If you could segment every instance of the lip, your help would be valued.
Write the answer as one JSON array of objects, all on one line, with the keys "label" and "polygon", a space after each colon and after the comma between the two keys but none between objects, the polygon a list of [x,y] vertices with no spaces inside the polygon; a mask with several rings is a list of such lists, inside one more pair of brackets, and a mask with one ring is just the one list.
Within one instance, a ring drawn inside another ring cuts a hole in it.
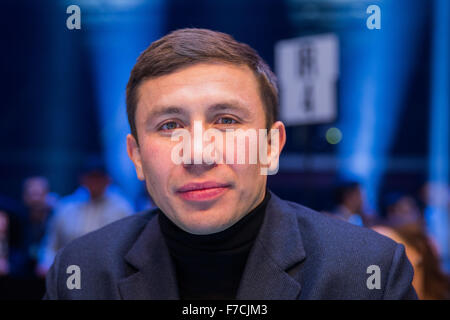
[{"label": "lip", "polygon": [[205,181],[207,182],[193,183],[189,183],[183,186],[177,190],[177,194],[184,199],[190,201],[209,201],[217,198],[224,194],[230,187],[230,184],[224,183],[220,183],[213,181]]}]

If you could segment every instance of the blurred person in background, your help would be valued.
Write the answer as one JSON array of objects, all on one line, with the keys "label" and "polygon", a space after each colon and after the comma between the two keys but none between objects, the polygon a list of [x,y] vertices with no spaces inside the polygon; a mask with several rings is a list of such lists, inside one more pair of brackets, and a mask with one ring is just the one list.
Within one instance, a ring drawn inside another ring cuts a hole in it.
[{"label": "blurred person in background", "polygon": [[0,276],[11,276],[22,275],[23,267],[23,256],[21,248],[20,215],[20,205],[10,198],[0,195]]},{"label": "blurred person in background", "polygon": [[424,216],[426,215],[426,211],[431,207],[436,205],[436,203],[431,203],[437,199],[432,200],[432,195],[439,194],[439,200],[436,201],[442,201],[442,207],[446,210],[449,215],[450,213],[450,185],[442,183],[425,182],[420,189],[418,193],[419,203],[422,214]]},{"label": "blurred person in background", "polygon": [[368,226],[372,224],[372,219],[367,215],[363,213],[363,205],[364,201],[361,186],[358,182],[354,181],[342,181],[337,183],[334,193],[336,206],[335,210],[333,211],[331,215],[336,218],[346,221],[355,225],[362,226]]},{"label": "blurred person in background", "polygon": [[90,158],[85,162],[80,179],[81,185],[73,194],[61,199],[58,204],[54,217],[50,223],[45,239],[42,244],[37,272],[40,276],[44,276],[52,263],[57,251],[62,248],[71,241],[83,235],[100,228],[112,222],[125,217],[133,213],[133,209],[127,200],[117,192],[111,188],[111,178],[107,173],[104,164],[102,160],[95,158]]},{"label": "blurred person in background", "polygon": [[9,215],[4,211],[0,209],[0,277],[9,273],[9,219]]},{"label": "blurred person in background", "polygon": [[414,224],[419,228],[423,228],[424,226],[423,216],[422,215],[419,207],[415,199],[410,195],[399,192],[394,192],[387,194],[384,198],[383,203],[381,211],[383,216],[386,221],[384,223],[388,225],[393,227],[397,227]]},{"label": "blurred person in background", "polygon": [[438,253],[422,227],[416,223],[406,223],[400,226],[385,226],[379,225],[372,228],[374,230],[405,246],[407,256],[414,268],[414,275],[412,283],[420,299],[430,300],[431,299],[450,299],[450,285],[449,276],[444,273],[441,268]]},{"label": "blurred person in background", "polygon": [[37,264],[39,247],[46,231],[47,225],[53,210],[52,203],[49,197],[49,192],[50,188],[47,178],[40,176],[35,176],[25,179],[23,185],[22,198],[23,204],[21,212],[17,217],[17,228],[19,253],[15,256],[14,269],[14,274],[19,276],[30,277],[34,277],[34,272]]}]

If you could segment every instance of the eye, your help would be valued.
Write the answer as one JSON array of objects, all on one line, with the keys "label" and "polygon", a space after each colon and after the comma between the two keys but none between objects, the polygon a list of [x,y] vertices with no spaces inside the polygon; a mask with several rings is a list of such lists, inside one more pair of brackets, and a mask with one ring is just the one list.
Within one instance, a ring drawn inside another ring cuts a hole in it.
[{"label": "eye", "polygon": [[166,131],[173,130],[181,127],[178,123],[174,121],[169,121],[171,122],[167,122],[160,126],[159,130]]},{"label": "eye", "polygon": [[230,117],[222,117],[218,119],[216,123],[219,124],[226,124],[224,125],[232,124],[236,124],[237,122],[236,120]]}]

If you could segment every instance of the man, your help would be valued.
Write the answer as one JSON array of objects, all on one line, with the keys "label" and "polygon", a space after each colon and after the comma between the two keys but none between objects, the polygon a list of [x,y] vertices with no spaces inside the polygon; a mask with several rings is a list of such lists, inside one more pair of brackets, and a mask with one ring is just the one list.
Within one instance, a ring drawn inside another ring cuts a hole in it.
[{"label": "man", "polygon": [[392,227],[401,227],[405,225],[415,225],[419,228],[422,228],[425,224],[425,222],[416,201],[413,196],[400,192],[389,192],[383,197],[382,210],[382,214],[385,219],[385,223]]},{"label": "man", "polygon": [[19,238],[18,250],[13,250],[12,258],[15,270],[11,270],[15,276],[30,277],[35,276],[38,256],[39,245],[45,234],[48,224],[53,212],[53,208],[52,197],[48,180],[42,176],[33,176],[26,179],[23,184],[23,188],[22,199],[23,201],[21,213],[12,219],[16,220],[12,224],[14,236]]},{"label": "man", "polygon": [[[417,298],[411,285],[412,269],[404,253],[404,247],[371,231],[329,218],[299,205],[282,200],[268,190],[265,171],[274,172],[278,165],[278,156],[285,144],[286,136],[283,122],[275,121],[278,105],[278,93],[274,75],[254,50],[225,34],[201,29],[182,29],[172,33],[155,42],[141,54],[131,73],[127,89],[127,109],[131,132],[127,137],[128,153],[135,166],[138,178],[145,181],[148,190],[159,209],[122,220],[74,241],[58,254],[47,278],[47,299],[390,299]],[[256,140],[251,138],[251,132],[258,133],[260,162],[251,161]],[[202,145],[200,131],[210,132],[215,144]],[[218,143],[229,136],[233,142],[239,141],[243,132],[248,135],[237,144]],[[194,137],[180,148],[180,136]],[[69,279],[71,270],[79,270],[78,278],[71,284],[76,275]],[[278,134],[264,136],[264,129],[270,129]],[[237,161],[243,153],[245,157],[244,163]],[[66,272],[71,265],[77,267]]]},{"label": "man", "polygon": [[14,206],[14,202],[8,198],[0,195],[0,278],[9,274],[10,270],[10,263],[9,259],[11,243],[11,218]]},{"label": "man", "polygon": [[359,183],[355,181],[340,181],[335,188],[335,194],[336,208],[333,214],[334,217],[348,222],[360,226],[368,226],[370,223],[369,218],[363,212],[363,199],[361,187]]}]

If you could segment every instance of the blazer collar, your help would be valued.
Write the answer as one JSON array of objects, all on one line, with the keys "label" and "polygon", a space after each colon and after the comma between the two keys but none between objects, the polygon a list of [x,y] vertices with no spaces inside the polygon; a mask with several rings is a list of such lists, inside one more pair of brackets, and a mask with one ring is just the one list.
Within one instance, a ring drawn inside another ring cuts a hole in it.
[{"label": "blazer collar", "polygon": [[120,294],[123,299],[132,300],[140,300],[144,299],[155,300],[162,300],[179,299],[175,271],[170,255],[159,226],[157,217],[155,214],[147,224],[139,236],[137,240],[125,256],[125,260],[137,270],[137,272],[119,281],[118,285]]},{"label": "blazer collar", "polygon": [[237,299],[242,299],[257,300],[261,299],[266,300],[276,299],[281,300],[290,300],[295,299],[299,296],[301,289],[301,283],[300,274],[297,267],[299,267],[306,256],[303,244],[301,237],[295,210],[290,208],[287,203],[271,192],[271,198],[267,206],[265,218],[248,258],[247,264],[238,290]]},{"label": "blazer collar", "polygon": [[[302,241],[295,212],[286,203],[271,192],[271,198],[267,205],[265,218],[260,231],[250,252],[237,294],[237,299],[246,299],[253,300],[264,299],[284,299],[288,300],[295,299],[299,296],[301,288],[299,274],[297,268],[305,258],[305,252]],[[119,281],[118,285],[121,296],[125,299],[179,299],[174,266],[159,226],[158,220],[155,215],[147,224],[132,247],[125,256],[125,260],[135,268],[137,272]]]}]

